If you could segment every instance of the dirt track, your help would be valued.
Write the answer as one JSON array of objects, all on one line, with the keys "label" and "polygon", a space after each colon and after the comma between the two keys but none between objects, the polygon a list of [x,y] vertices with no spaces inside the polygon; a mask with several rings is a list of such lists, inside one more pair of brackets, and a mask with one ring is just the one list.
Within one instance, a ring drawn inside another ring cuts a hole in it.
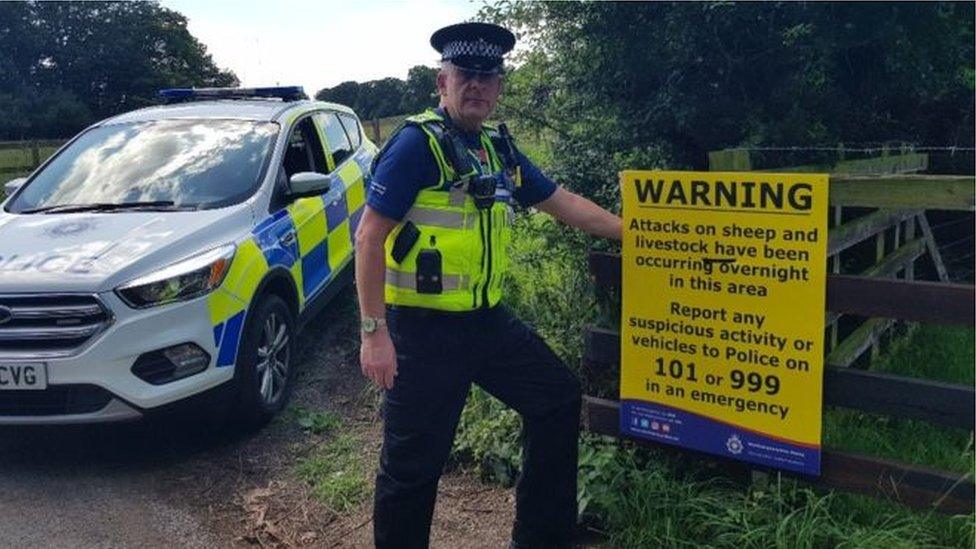
[{"label": "dirt track", "polygon": [[[0,547],[183,547],[272,546],[371,547],[370,503],[368,499],[351,512],[337,514],[318,503],[294,474],[295,463],[325,439],[305,432],[287,415],[258,433],[215,432],[186,419],[112,426],[0,430]],[[366,385],[359,371],[354,326],[345,320],[352,297],[346,293],[337,298],[337,306],[318,316],[300,338],[297,357],[300,378],[292,403],[309,409],[337,411],[343,419],[343,429],[363,440],[363,458],[373,470],[379,445],[379,423],[376,418],[377,394]],[[470,475],[455,473],[443,477],[432,535],[432,547],[506,547],[513,511],[512,490],[481,483]]]}]

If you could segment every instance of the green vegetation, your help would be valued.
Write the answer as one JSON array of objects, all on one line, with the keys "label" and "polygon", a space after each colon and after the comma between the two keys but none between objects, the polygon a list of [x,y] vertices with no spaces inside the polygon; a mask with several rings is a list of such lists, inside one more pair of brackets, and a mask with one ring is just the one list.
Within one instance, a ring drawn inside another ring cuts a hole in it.
[{"label": "green vegetation", "polygon": [[833,448],[928,466],[960,473],[972,472],[974,465],[973,440],[971,434],[958,429],[936,426],[925,422],[878,416],[850,410],[827,410],[824,415],[824,445]]},{"label": "green vegetation", "polygon": [[[0,186],[10,180],[28,175],[30,171],[29,167],[33,164],[32,152],[30,148],[30,142],[24,140],[22,148],[10,149],[0,149]],[[42,162],[57,151],[58,147],[39,147],[39,160]],[[29,168],[20,172],[4,172],[8,168],[25,168]],[[3,194],[2,188],[0,191],[0,200],[2,200]]]},{"label": "green vegetation", "polygon": [[[962,473],[971,473],[974,469],[974,451],[972,434],[964,430],[937,426],[924,422],[886,417],[848,410],[827,410],[824,415],[824,446],[900,460]],[[910,337],[871,365],[871,370],[912,377],[969,385],[974,384],[974,339],[976,332],[971,328],[921,325]]]},{"label": "green vegetation", "polygon": [[459,429],[454,442],[453,460],[462,464],[472,464],[483,480],[493,480],[507,486],[512,486],[520,468],[521,451],[519,438],[517,434],[521,427],[521,420],[515,411],[506,407],[476,385],[471,391],[461,417]]},{"label": "green vegetation", "polygon": [[300,406],[294,406],[289,410],[296,423],[304,430],[316,435],[323,435],[333,431],[341,425],[341,418],[337,413],[330,411],[309,410]]},{"label": "green vegetation", "polygon": [[974,338],[976,334],[972,328],[952,326],[921,325],[912,337],[915,344],[906,346],[897,352],[883,358],[871,366],[873,370],[920,378],[972,385],[976,380],[976,374],[973,367],[976,362],[976,350],[974,350]]},{"label": "green vegetation", "polygon": [[355,437],[347,433],[341,433],[320,447],[316,448],[312,455],[299,460],[296,469],[297,476],[312,487],[312,492],[315,498],[336,512],[345,512],[359,505],[368,496],[369,486],[367,478],[367,466],[362,457],[362,443]]},{"label": "green vegetation", "polygon": [[607,529],[612,547],[634,548],[707,546],[735,548],[852,547],[972,547],[972,517],[953,517],[916,513],[901,507],[856,496],[820,493],[795,482],[776,478],[763,488],[748,488],[721,478],[710,478],[705,471],[682,466],[680,461],[662,454],[626,448],[604,438],[591,437],[584,440],[581,455],[581,506],[597,513]]},{"label": "green vegetation", "polygon": [[290,407],[287,417],[308,433],[326,438],[325,442],[314,447],[309,455],[298,460],[294,472],[298,478],[309,485],[315,498],[335,512],[339,513],[348,511],[357,506],[369,495],[369,484],[367,478],[368,468],[362,457],[362,443],[358,438],[348,433],[341,432],[342,422],[341,417],[335,412],[323,410],[311,410],[298,406]]},{"label": "green vegetation", "polygon": [[403,80],[391,77],[364,82],[347,81],[330,88],[319,90],[315,95],[315,99],[339,103],[350,107],[364,119],[384,118],[405,113],[412,114],[436,105],[436,76],[438,69],[420,64],[409,69],[407,79]]},{"label": "green vegetation", "polygon": [[0,2],[0,140],[68,137],[95,121],[111,115],[155,103],[157,90],[168,87],[236,85],[237,79],[232,72],[220,70],[207,53],[206,48],[189,33],[185,17],[154,2],[94,2],[81,4],[37,2]]}]

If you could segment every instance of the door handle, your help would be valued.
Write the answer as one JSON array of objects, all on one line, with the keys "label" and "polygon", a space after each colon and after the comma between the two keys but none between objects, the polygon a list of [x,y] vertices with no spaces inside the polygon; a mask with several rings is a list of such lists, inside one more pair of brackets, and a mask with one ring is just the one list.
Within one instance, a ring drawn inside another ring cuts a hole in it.
[{"label": "door handle", "polygon": [[284,246],[290,246],[295,243],[296,233],[293,231],[289,231],[279,238],[279,242]]}]

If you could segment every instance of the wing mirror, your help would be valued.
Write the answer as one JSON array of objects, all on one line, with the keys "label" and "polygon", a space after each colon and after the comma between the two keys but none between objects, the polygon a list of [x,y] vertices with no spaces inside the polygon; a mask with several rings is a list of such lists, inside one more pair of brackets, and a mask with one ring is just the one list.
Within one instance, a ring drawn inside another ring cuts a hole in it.
[{"label": "wing mirror", "polygon": [[292,175],[289,179],[289,190],[288,195],[292,198],[300,198],[314,196],[323,194],[331,188],[333,181],[332,176],[316,172],[299,172]]},{"label": "wing mirror", "polygon": [[14,178],[16,179],[11,180],[4,184],[4,189],[5,197],[9,197],[13,195],[23,184],[27,179],[26,177]]}]

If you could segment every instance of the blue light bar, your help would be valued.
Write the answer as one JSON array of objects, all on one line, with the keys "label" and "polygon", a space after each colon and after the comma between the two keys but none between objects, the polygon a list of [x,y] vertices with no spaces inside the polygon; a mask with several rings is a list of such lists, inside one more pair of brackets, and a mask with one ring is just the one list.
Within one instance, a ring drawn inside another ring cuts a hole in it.
[{"label": "blue light bar", "polygon": [[283,86],[279,87],[239,88],[172,88],[159,90],[158,96],[167,103],[199,100],[216,99],[276,98],[286,101],[309,99],[301,86]]}]

